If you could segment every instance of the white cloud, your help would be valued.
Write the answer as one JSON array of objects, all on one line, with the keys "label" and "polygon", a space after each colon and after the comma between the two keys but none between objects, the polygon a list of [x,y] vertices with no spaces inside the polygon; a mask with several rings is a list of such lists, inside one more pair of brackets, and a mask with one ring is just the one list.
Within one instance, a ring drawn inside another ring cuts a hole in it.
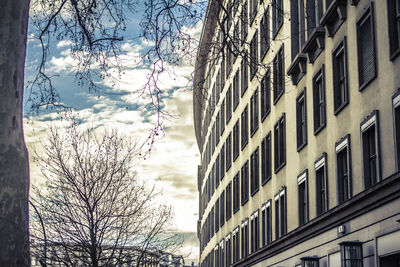
[{"label": "white cloud", "polygon": [[61,48],[67,46],[69,46],[73,44],[72,41],[68,40],[62,40],[57,43],[57,48]]}]

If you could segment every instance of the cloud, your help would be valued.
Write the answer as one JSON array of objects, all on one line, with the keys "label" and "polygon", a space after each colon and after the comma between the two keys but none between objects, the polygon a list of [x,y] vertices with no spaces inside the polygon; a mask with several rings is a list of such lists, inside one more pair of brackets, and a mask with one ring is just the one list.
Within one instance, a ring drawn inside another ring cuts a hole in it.
[{"label": "cloud", "polygon": [[61,48],[66,46],[70,46],[74,43],[72,41],[68,40],[62,40],[58,42],[56,46],[58,47],[56,48]]}]

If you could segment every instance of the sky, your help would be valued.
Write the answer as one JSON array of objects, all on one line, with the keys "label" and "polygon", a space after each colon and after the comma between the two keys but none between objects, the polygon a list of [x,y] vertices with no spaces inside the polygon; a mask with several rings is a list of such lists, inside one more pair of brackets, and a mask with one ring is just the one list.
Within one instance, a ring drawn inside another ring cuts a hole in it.
[{"label": "sky", "polygon": [[[187,265],[193,261],[198,264],[198,257],[199,245],[196,231],[198,215],[197,168],[200,161],[199,152],[194,134],[192,92],[186,88],[190,83],[193,70],[193,63],[187,62],[175,68],[174,74],[170,73],[161,76],[159,83],[160,87],[166,92],[163,104],[165,110],[172,115],[163,122],[164,134],[158,137],[152,148],[151,154],[140,161],[136,168],[139,175],[142,179],[155,184],[163,193],[162,198],[167,204],[172,205],[175,213],[174,223],[177,232],[182,233],[185,239],[184,246],[181,252],[185,255],[189,254],[185,260]],[[60,103],[73,108],[73,114],[82,126],[93,126],[97,128],[115,128],[134,140],[143,143],[154,125],[155,115],[148,112],[143,108],[147,100],[132,93],[143,85],[149,70],[145,67],[134,67],[131,59],[140,56],[140,51],[146,44],[143,40],[126,38],[122,45],[123,52],[121,56],[124,72],[118,81],[110,79],[101,80],[98,85],[103,89],[101,93],[90,93],[87,89],[78,85],[71,71],[75,67],[76,63],[70,55],[70,43],[67,39],[58,41],[53,38],[51,44],[52,48],[47,67],[49,73],[54,74],[53,82],[60,95]],[[40,186],[41,178],[40,170],[31,159],[35,150],[41,153],[41,143],[46,139],[46,132],[50,124],[61,126],[67,125],[66,114],[60,110],[48,109],[43,110],[38,113],[31,112],[27,103],[24,107],[24,125],[25,139],[30,154],[31,184]],[[25,83],[31,81],[36,73],[40,54],[39,44],[31,31],[28,40],[28,45],[25,76]],[[127,35],[137,32],[133,18],[128,24]],[[199,36],[201,28],[200,23],[196,28],[190,29],[192,36]]]}]

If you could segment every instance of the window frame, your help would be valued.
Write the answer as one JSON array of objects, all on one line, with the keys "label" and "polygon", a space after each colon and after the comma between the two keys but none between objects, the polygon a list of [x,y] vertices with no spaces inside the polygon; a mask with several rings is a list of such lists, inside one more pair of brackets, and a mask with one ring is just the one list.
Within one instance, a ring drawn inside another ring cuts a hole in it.
[{"label": "window frame", "polygon": [[260,60],[262,61],[267,53],[270,47],[270,6],[268,5],[265,11],[262,19],[260,25]]},{"label": "window frame", "polygon": [[259,191],[259,189],[260,181],[259,183],[260,177],[260,173],[259,169],[260,165],[259,148],[258,145],[257,147],[251,155],[250,158],[250,193],[252,197]]},{"label": "window frame", "polygon": [[241,150],[243,150],[247,145],[249,141],[249,120],[248,107],[248,103],[243,110],[241,114],[240,123],[240,129],[241,143],[240,141]]},{"label": "window frame", "polygon": [[234,163],[239,156],[240,152],[240,130],[239,119],[238,119],[235,124],[233,128],[233,143],[232,141],[233,145],[233,161]]},{"label": "window frame", "polygon": [[271,131],[269,131],[262,141],[261,146],[261,170],[262,168],[261,175],[261,183],[263,187],[272,177],[272,142]]},{"label": "window frame", "polygon": [[[396,170],[399,171],[400,169],[400,87],[392,97],[392,108],[393,128],[394,148],[395,160]],[[396,115],[396,109],[398,112],[398,118]],[[396,122],[396,117],[398,120],[397,124]]]},{"label": "window frame", "polygon": [[[326,91],[325,80],[324,65],[322,65],[322,67],[313,78],[313,108],[314,134],[315,136],[325,128],[326,124]],[[321,84],[322,88],[321,92],[319,91],[319,83]],[[318,110],[318,123],[317,125],[317,120],[316,116]],[[324,96],[319,95],[322,91],[323,95]],[[321,116],[321,112],[323,112],[322,117],[319,116]],[[322,111],[321,109],[321,104],[323,109]],[[321,103],[322,100],[322,105]]]},{"label": "window frame", "polygon": [[240,210],[241,189],[240,188],[240,171],[238,171],[234,177],[233,180],[233,215]]},{"label": "window frame", "polygon": [[286,164],[286,122],[285,113],[282,114],[282,115],[275,124],[274,127],[274,170],[275,174],[279,172]]},{"label": "window frame", "polygon": [[[315,179],[316,179],[315,183],[316,189],[316,216],[318,216],[324,213],[329,210],[329,190],[327,164],[327,154],[324,152],[314,163]],[[323,199],[325,209],[323,209],[319,201],[319,195],[322,195],[321,191],[322,191],[318,184],[320,184],[318,180],[319,178],[317,174],[318,171],[322,169],[323,167],[323,174],[324,194],[324,201]]]},{"label": "window frame", "polygon": [[257,131],[259,127],[259,104],[258,87],[254,92],[250,99],[250,120],[251,118],[250,125],[250,137],[252,137]]},{"label": "window frame", "polygon": [[[298,192],[298,218],[299,226],[301,226],[305,224],[309,221],[309,201],[308,180],[308,169],[306,169],[297,176]],[[300,192],[302,186],[304,186],[304,191],[304,195],[300,195],[301,191]]]},{"label": "window frame", "polygon": [[242,219],[241,226],[241,259],[243,259],[249,256],[249,219],[247,218],[243,220]]},{"label": "window frame", "polygon": [[[258,69],[258,30],[256,30],[250,43],[250,81],[255,77]],[[254,0],[250,0],[252,1]]]},{"label": "window frame", "polygon": [[[361,155],[362,169],[363,177],[364,189],[367,189],[377,183],[381,180],[380,148],[379,121],[379,110],[374,110],[371,114],[366,117],[360,124],[361,144]],[[371,178],[367,176],[368,175],[366,168],[366,156],[367,151],[365,151],[365,144],[364,140],[365,136],[370,129],[371,131],[371,127],[374,127],[374,134],[373,139],[374,137],[375,155],[375,168],[376,173],[375,182],[366,181]]]},{"label": "window frame", "polygon": [[[287,231],[287,204],[286,187],[284,187],[274,196],[275,208],[275,238],[276,240],[286,235]],[[283,202],[283,208],[282,205],[282,200]]]},{"label": "window frame", "polygon": [[[306,92],[306,88],[304,88],[302,92],[297,96],[296,101],[296,128],[297,152],[300,152],[307,144],[307,134],[307,111]],[[303,119],[304,117],[304,121],[303,123]]]},{"label": "window frame", "polygon": [[[284,19],[284,13],[283,0],[272,0],[272,4],[271,5],[273,10],[272,19],[273,29],[272,40],[274,40],[282,27]],[[278,5],[277,3],[278,1]]]},{"label": "window frame", "polygon": [[230,181],[226,187],[225,192],[225,201],[226,205],[225,206],[226,209],[225,216],[226,214],[225,219],[227,223],[232,216],[232,181]]},{"label": "window frame", "polygon": [[[371,2],[371,3],[357,20],[356,23],[357,50],[358,77],[359,87],[359,91],[361,91],[367,87],[377,76],[377,63],[375,37],[375,28],[374,15],[373,2]],[[367,18],[371,20],[371,29],[372,46],[374,61],[374,75],[372,76],[367,80],[362,83],[361,82],[361,71],[359,71],[363,68],[361,67],[360,58],[365,51],[361,51],[360,44],[362,44],[360,34],[360,26],[361,26],[365,23],[366,23]]]},{"label": "window frame", "polygon": [[262,123],[269,114],[271,110],[271,72],[269,66],[260,84],[260,109],[261,121]]},{"label": "window frame", "polygon": [[282,43],[282,45],[276,54],[273,60],[273,104],[276,105],[276,104],[285,92],[285,79],[284,58],[284,46]]},{"label": "window frame", "polygon": [[[336,163],[336,170],[337,192],[337,201],[338,205],[339,205],[347,201],[352,198],[353,194],[352,185],[352,176],[351,157],[350,134],[348,134],[342,138],[338,141],[337,141],[335,145]],[[344,192],[343,187],[345,185],[344,182],[340,176],[339,171],[339,153],[341,153],[345,148],[346,150],[347,174],[348,178],[347,179],[347,186],[348,192]],[[347,195],[344,194],[347,193]]]},{"label": "window frame", "polygon": [[[334,50],[332,54],[332,59],[333,81],[333,89],[334,111],[334,115],[338,115],[349,103],[348,75],[347,48],[347,41],[345,36],[344,38],[337,46]],[[339,57],[341,56],[343,57],[344,79],[343,83],[342,81],[339,75],[340,71],[340,65]],[[340,100],[340,102],[338,102],[342,95],[340,93],[340,85],[342,82],[344,87],[344,101]]]},{"label": "window frame", "polygon": [[268,201],[263,204],[261,209],[262,223],[262,237],[261,241],[262,243],[262,247],[264,247],[270,243],[272,242],[272,208],[271,199],[268,200]]},{"label": "window frame", "polygon": [[256,252],[260,247],[260,229],[259,216],[259,212],[257,208],[256,212],[255,210],[250,217],[250,221],[251,229],[250,228],[251,234],[251,239],[250,254],[252,254]]},{"label": "window frame", "polygon": [[240,189],[241,195],[240,193],[241,199],[240,197],[241,203],[240,201],[241,206],[244,206],[249,200],[249,160],[247,160],[242,166],[240,172]]},{"label": "window frame", "polygon": [[388,28],[388,33],[390,49],[389,50],[389,57],[391,61],[394,61],[400,54],[400,5],[399,1],[387,0],[386,2],[387,6]]}]

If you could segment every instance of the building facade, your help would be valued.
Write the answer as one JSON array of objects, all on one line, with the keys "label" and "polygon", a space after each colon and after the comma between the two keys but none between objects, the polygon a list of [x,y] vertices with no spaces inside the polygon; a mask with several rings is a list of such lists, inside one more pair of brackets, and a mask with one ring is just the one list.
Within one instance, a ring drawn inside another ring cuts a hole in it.
[{"label": "building facade", "polygon": [[201,155],[201,163],[198,170],[199,208],[198,234],[200,241],[200,266],[319,266],[324,267],[364,266],[391,267],[400,265],[400,0],[238,0],[216,1],[210,0],[203,27],[194,76],[194,116],[196,137]]}]

